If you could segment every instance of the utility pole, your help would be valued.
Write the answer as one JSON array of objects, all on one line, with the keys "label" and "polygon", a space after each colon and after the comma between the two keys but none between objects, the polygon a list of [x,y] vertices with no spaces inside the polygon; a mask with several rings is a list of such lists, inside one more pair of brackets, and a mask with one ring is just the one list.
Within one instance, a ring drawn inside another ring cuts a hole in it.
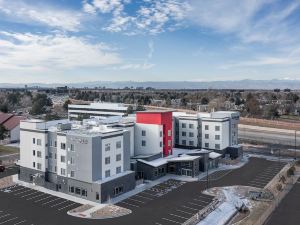
[{"label": "utility pole", "polygon": [[295,156],[294,156],[296,161],[297,157],[297,130],[295,130],[295,139],[294,148],[294,152]]},{"label": "utility pole", "polygon": [[206,178],[207,176],[206,189],[210,188],[209,187],[209,182],[208,178],[209,180],[208,173],[208,167],[209,163],[207,163],[207,168],[205,169],[207,169],[206,173],[207,171]]}]

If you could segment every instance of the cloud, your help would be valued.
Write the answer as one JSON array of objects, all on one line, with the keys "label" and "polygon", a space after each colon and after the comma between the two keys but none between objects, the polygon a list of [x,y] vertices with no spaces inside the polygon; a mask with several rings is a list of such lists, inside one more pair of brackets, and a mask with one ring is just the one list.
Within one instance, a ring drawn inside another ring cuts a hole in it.
[{"label": "cloud", "polygon": [[81,24],[82,16],[80,12],[69,10],[64,10],[56,8],[50,6],[40,5],[30,5],[20,0],[13,1],[7,0],[0,0],[0,16],[5,19],[15,22],[26,24],[39,24],[67,31],[78,31]]},{"label": "cloud", "polygon": [[86,67],[103,67],[113,65],[121,64],[122,60],[118,54],[107,45],[103,43],[90,44],[85,38],[72,37],[64,34],[46,35],[39,35],[28,33],[18,33],[0,32],[0,71],[7,70],[41,71],[50,70],[65,70]]},{"label": "cloud", "polygon": [[167,30],[175,30],[182,24],[190,8],[187,2],[180,0],[141,0],[139,3],[135,2],[135,6],[137,9],[129,15],[126,10],[129,5],[134,3],[128,0],[94,0],[89,2],[85,0],[83,2],[83,7],[84,11],[93,13],[96,12],[104,14],[108,14],[112,15],[104,29],[105,30],[111,32],[122,32],[127,35],[146,34],[151,34],[153,35],[164,32]]},{"label": "cloud", "polygon": [[[192,8],[188,18],[196,25],[221,33],[230,34],[235,34],[243,43],[276,43],[293,39],[290,34],[293,29],[293,24],[290,24],[288,20],[291,15],[295,13],[299,8],[300,2],[297,1],[289,3],[278,0],[259,0],[261,1],[245,0],[242,1],[238,0],[212,0],[208,1],[202,0],[188,0]],[[299,34],[299,31],[293,32]]]},{"label": "cloud", "polygon": [[152,68],[156,65],[149,63],[144,63],[142,64],[125,64],[121,66],[114,68],[117,70],[147,70]]}]

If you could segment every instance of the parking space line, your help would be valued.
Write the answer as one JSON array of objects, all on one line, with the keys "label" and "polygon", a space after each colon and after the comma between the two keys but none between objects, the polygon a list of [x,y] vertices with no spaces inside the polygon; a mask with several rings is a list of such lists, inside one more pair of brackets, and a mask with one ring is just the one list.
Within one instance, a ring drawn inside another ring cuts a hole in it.
[{"label": "parking space line", "polygon": [[182,223],[169,219],[165,218],[162,218],[162,219],[173,223],[182,224]]},{"label": "parking space line", "polygon": [[197,196],[197,198],[201,198],[207,200],[211,200],[215,197],[208,196],[201,195]]},{"label": "parking space line", "polygon": [[12,225],[16,225],[26,222],[26,220],[25,220],[18,222]]},{"label": "parking space line", "polygon": [[60,211],[73,205],[77,204],[78,203],[74,202],[73,203],[58,209],[58,211]]},{"label": "parking space line", "polygon": [[132,197],[138,197],[149,200],[153,200],[153,199],[148,197],[142,196],[139,194],[136,195]]},{"label": "parking space line", "polygon": [[18,217],[14,217],[14,218],[9,219],[0,223],[1,224],[3,224],[9,222],[13,220],[18,219]]},{"label": "parking space line", "polygon": [[9,216],[11,214],[6,214],[2,216],[0,216],[0,218],[3,218]]},{"label": "parking space line", "polygon": [[23,196],[19,196],[22,198],[35,194],[40,193],[38,191],[34,191],[34,192]]},{"label": "parking space line", "polygon": [[207,202],[202,200],[196,199],[192,199],[195,201],[202,202],[208,204],[211,202]]},{"label": "parking space line", "polygon": [[159,225],[164,225],[162,224],[157,222],[154,224]]},{"label": "parking space line", "polygon": [[[27,188],[18,186],[17,189],[14,189],[10,192],[17,192],[24,189],[28,189]],[[20,188],[19,189],[19,187],[20,187]]]},{"label": "parking space line", "polygon": [[169,215],[170,215],[180,218],[187,220],[190,218],[188,218],[174,214],[170,213]]},{"label": "parking space line", "polygon": [[47,194],[43,193],[41,194],[27,199],[25,200],[30,200],[40,197]]},{"label": "parking space line", "polygon": [[35,191],[31,189],[27,190],[24,191],[20,192],[19,192],[13,195],[15,195],[16,196],[20,194],[26,193],[28,193],[26,192]]},{"label": "parking space line", "polygon": [[191,215],[194,215],[194,213],[187,212],[179,209],[176,209],[176,211],[177,211]]},{"label": "parking space line", "polygon": [[193,210],[198,211],[200,210],[193,208],[185,206],[180,206],[182,207]]},{"label": "parking space line", "polygon": [[123,203],[124,204],[135,207],[139,208],[139,206],[129,203],[122,201],[124,202],[119,202],[121,205]]},{"label": "parking space line", "polygon": [[57,196],[48,195],[50,196],[44,197],[46,198],[39,199],[33,202],[37,202],[36,203],[50,198],[55,197]]},{"label": "parking space line", "polygon": [[151,193],[149,193],[145,191],[141,193],[152,196],[157,197],[157,196]]},{"label": "parking space line", "polygon": [[193,205],[198,206],[204,208],[205,206],[194,203],[190,202],[189,202],[187,203]]},{"label": "parking space line", "polygon": [[62,198],[58,198],[54,199],[50,201],[43,203],[42,204],[42,205],[46,205],[47,204],[61,199]]},{"label": "parking space line", "polygon": [[63,201],[58,203],[50,206],[52,208],[56,206],[60,205],[69,201],[70,200],[65,200]]},{"label": "parking space line", "polygon": [[128,200],[134,201],[140,203],[145,204],[145,202],[139,200],[133,199],[132,197],[127,199]]}]

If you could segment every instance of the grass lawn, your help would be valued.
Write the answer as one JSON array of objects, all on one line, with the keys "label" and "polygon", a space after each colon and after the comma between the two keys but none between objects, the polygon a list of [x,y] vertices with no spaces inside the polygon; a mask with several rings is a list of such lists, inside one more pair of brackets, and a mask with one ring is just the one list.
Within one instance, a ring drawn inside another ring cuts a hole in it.
[{"label": "grass lawn", "polygon": [[0,155],[11,154],[15,153],[19,153],[19,148],[7,146],[0,145]]}]

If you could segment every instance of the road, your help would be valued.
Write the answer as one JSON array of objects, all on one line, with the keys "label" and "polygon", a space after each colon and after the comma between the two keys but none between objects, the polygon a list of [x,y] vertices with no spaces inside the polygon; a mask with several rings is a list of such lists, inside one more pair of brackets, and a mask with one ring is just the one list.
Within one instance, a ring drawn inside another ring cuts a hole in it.
[{"label": "road", "polygon": [[300,224],[300,216],[299,212],[300,208],[300,200],[299,202],[300,196],[300,178],[288,194],[282,201],[270,217],[267,222],[266,225],[283,225],[281,224],[287,225],[291,225]]},{"label": "road", "polygon": [[7,167],[5,171],[4,172],[0,172],[0,179],[4,177],[10,176],[16,174],[18,174],[19,168],[18,166],[10,166],[12,167]]},{"label": "road", "polygon": [[[262,127],[248,126],[239,126],[239,138],[243,140],[254,141],[260,143],[283,145],[290,146],[294,147],[295,145],[295,132],[290,130],[272,129]],[[299,130],[296,134],[297,134],[296,138],[296,142],[299,149],[300,143],[300,134]]]}]

